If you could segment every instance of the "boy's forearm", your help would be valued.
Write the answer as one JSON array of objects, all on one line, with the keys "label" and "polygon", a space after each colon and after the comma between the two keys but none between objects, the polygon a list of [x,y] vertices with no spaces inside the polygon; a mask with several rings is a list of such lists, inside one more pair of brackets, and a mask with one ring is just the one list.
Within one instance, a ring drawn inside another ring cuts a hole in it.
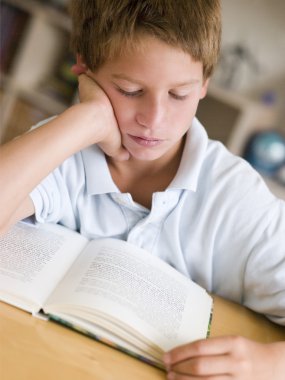
[{"label": "boy's forearm", "polygon": [[5,229],[6,224],[23,201],[39,182],[71,155],[87,146],[97,142],[102,138],[100,130],[100,117],[96,118],[95,108],[88,104],[78,104],[70,108],[47,124],[24,135],[0,147],[0,184],[1,188],[0,207],[1,211],[0,216],[0,229]]}]

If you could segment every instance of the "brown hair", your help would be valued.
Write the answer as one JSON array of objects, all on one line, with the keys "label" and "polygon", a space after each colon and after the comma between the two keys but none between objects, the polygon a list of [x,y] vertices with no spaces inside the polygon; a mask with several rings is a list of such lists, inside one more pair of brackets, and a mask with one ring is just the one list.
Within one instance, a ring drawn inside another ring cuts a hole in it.
[{"label": "brown hair", "polygon": [[109,59],[137,46],[142,34],[154,36],[170,45],[181,49],[190,54],[194,60],[202,62],[204,79],[207,79],[212,73],[219,55],[221,32],[220,0],[72,0],[70,6],[70,13],[73,24],[71,39],[71,45],[74,53],[80,54],[90,70],[95,71]]}]

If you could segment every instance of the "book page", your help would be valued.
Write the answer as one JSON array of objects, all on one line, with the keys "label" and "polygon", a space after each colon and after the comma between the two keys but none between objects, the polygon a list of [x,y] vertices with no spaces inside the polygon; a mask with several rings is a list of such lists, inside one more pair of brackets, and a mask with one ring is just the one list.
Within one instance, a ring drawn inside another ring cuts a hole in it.
[{"label": "book page", "polygon": [[63,227],[58,225],[38,225],[36,226],[21,222],[12,227],[6,235],[0,238],[0,299],[30,311],[37,311],[42,306],[44,301],[68,269],[80,251],[85,247],[88,240],[78,234]]},{"label": "book page", "polygon": [[83,253],[76,261],[74,265],[48,301],[45,311],[56,315],[56,311],[68,314],[81,316],[81,312],[86,311],[85,318],[93,319],[90,315],[92,308],[94,315],[93,321],[96,321],[96,315],[103,315],[100,323],[108,325],[112,322],[116,333],[128,327],[129,331],[140,336],[166,350],[178,345],[200,338],[206,337],[211,310],[212,300],[204,290],[179,273],[175,269],[156,257],[123,241],[108,239],[90,243]]}]

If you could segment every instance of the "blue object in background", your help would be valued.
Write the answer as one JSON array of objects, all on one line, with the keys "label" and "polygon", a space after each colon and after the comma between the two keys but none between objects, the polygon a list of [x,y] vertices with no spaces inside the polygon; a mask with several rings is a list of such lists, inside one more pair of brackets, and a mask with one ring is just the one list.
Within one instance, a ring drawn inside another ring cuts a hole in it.
[{"label": "blue object in background", "polygon": [[252,135],[246,145],[244,152],[244,158],[257,170],[262,174],[267,176],[272,177],[285,185],[284,171],[285,169],[285,137],[281,133],[274,131],[263,131]]}]

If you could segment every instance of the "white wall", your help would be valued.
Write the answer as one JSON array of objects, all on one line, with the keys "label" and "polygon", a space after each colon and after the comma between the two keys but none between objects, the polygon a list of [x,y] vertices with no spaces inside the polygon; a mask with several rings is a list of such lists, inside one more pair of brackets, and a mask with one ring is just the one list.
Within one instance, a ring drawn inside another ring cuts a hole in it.
[{"label": "white wall", "polygon": [[[278,83],[280,78],[285,78],[285,0],[222,0],[223,29],[222,42],[222,51],[230,45],[240,43],[250,51],[257,63],[259,70],[251,70],[247,64],[241,64],[238,69],[239,73],[239,79],[234,89],[239,92],[253,92],[263,87],[268,88],[271,82]],[[216,77],[218,78],[218,69]]]}]

